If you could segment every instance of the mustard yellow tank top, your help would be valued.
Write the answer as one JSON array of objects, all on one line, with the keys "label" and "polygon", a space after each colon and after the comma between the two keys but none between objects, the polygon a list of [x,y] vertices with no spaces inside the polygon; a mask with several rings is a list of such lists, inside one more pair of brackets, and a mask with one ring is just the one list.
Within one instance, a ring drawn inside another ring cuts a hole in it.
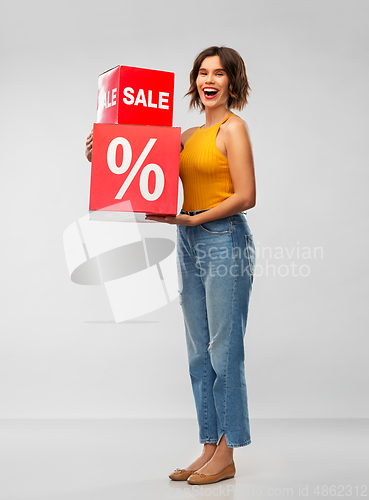
[{"label": "mustard yellow tank top", "polygon": [[230,114],[220,123],[206,129],[198,128],[186,142],[183,150],[180,155],[180,177],[183,184],[184,196],[183,210],[188,211],[204,210],[213,208],[232,195],[234,191],[229,169],[228,160],[218,149],[216,145],[216,137],[220,127],[232,114]]}]

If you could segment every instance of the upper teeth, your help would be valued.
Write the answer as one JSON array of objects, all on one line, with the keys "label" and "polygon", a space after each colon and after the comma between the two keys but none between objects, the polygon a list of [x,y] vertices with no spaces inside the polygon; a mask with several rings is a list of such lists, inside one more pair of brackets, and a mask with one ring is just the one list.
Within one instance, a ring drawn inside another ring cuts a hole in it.
[{"label": "upper teeth", "polygon": [[204,89],[205,92],[211,93],[215,93],[218,91],[215,89]]}]

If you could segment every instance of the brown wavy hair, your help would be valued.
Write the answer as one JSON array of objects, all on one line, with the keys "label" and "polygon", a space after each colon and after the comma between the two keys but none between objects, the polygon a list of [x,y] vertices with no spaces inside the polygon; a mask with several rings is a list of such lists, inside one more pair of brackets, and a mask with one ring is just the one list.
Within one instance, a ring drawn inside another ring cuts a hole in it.
[{"label": "brown wavy hair", "polygon": [[205,58],[215,56],[219,56],[222,66],[226,73],[229,79],[229,84],[228,93],[229,91],[228,108],[230,109],[234,108],[240,111],[247,105],[250,88],[247,77],[245,64],[239,53],[234,49],[222,46],[212,46],[200,52],[196,58],[190,74],[190,89],[184,96],[191,96],[189,108],[198,108],[201,112],[205,110],[205,107],[201,101],[197,88],[196,82],[201,65]]}]

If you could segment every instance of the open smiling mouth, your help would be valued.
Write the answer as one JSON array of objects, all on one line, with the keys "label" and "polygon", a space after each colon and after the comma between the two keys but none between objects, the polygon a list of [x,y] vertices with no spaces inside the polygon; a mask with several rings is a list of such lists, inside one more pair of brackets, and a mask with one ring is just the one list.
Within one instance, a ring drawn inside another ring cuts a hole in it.
[{"label": "open smiling mouth", "polygon": [[205,97],[208,99],[214,98],[218,93],[219,91],[215,89],[212,89],[208,88],[203,90]]}]

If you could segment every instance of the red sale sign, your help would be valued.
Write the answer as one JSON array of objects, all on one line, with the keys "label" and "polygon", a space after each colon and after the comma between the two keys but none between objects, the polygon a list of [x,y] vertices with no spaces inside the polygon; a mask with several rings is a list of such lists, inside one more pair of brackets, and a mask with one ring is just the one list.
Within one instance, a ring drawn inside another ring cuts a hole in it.
[{"label": "red sale sign", "polygon": [[128,125],[100,124],[94,124],[93,133],[93,149],[91,171],[90,198],[90,211],[130,211],[142,213],[166,215],[175,215],[177,211],[179,172],[179,161],[181,138],[180,128]]},{"label": "red sale sign", "polygon": [[167,126],[171,127],[173,119],[174,85],[174,73],[162,71],[124,66],[117,66],[99,76],[98,87],[97,123],[133,124],[144,125]]}]

